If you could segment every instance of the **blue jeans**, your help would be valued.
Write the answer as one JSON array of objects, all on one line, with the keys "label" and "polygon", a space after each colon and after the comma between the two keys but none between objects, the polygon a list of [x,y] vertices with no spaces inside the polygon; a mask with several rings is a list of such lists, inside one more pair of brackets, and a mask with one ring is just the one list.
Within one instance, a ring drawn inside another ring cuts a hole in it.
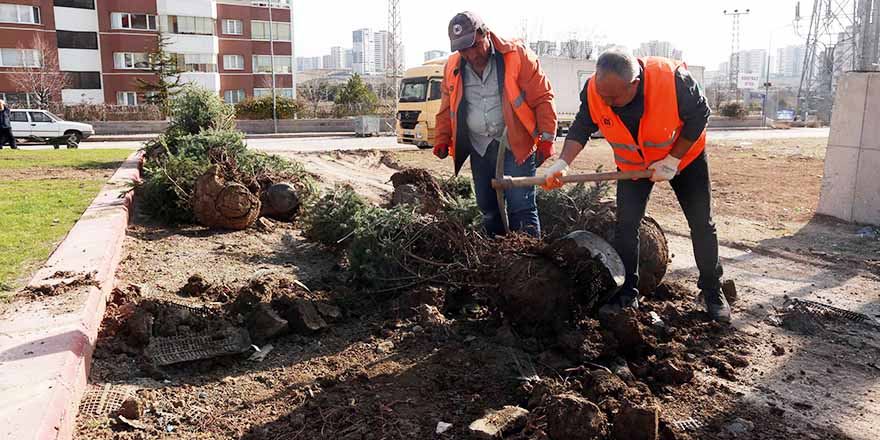
[{"label": "blue jeans", "polygon": [[[474,188],[477,204],[483,215],[483,223],[487,234],[491,237],[505,234],[500,211],[497,201],[496,191],[491,185],[491,181],[495,176],[499,144],[497,141],[492,141],[483,157],[474,152],[470,154],[471,165]],[[511,231],[520,231],[537,238],[540,237],[540,225],[536,202],[536,187],[525,187],[505,190],[508,218]],[[508,150],[505,155],[504,174],[513,177],[528,177],[535,176],[536,170],[535,155],[530,156],[522,165],[518,165],[512,152]]]}]

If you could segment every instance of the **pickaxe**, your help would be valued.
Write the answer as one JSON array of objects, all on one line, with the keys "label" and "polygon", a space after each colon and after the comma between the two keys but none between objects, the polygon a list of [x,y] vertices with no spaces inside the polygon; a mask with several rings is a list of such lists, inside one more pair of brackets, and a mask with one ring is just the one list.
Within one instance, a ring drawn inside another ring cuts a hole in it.
[{"label": "pickaxe", "polygon": [[[499,148],[499,156],[496,165],[496,178],[492,180],[491,185],[496,191],[498,205],[505,231],[509,233],[509,220],[507,215],[506,202],[503,190],[518,187],[524,187],[541,185],[545,183],[546,179],[541,176],[529,177],[512,177],[503,175],[504,165],[504,149]],[[558,178],[564,183],[572,183],[606,181],[649,178],[653,175],[653,170],[638,170],[634,171],[565,175]]]}]

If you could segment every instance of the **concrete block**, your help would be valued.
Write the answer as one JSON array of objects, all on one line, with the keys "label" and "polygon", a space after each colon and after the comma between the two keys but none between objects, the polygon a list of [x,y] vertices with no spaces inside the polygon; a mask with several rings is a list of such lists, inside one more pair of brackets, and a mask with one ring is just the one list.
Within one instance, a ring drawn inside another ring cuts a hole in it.
[{"label": "concrete block", "polygon": [[868,76],[867,102],[863,119],[863,130],[861,142],[862,149],[880,150],[880,73],[863,74]]},{"label": "concrete block", "polygon": [[860,146],[862,135],[863,117],[867,95],[868,75],[861,73],[846,73],[838,83],[837,93],[832,118],[829,145],[856,147]]},{"label": "concrete block", "polygon": [[863,149],[860,151],[859,164],[852,210],[852,221],[859,223],[875,225],[880,226],[880,149]]},{"label": "concrete block", "polygon": [[859,149],[851,147],[828,145],[826,153],[824,173],[817,213],[832,216],[847,221],[852,221],[852,207],[855,191],[857,172],[859,165]]}]

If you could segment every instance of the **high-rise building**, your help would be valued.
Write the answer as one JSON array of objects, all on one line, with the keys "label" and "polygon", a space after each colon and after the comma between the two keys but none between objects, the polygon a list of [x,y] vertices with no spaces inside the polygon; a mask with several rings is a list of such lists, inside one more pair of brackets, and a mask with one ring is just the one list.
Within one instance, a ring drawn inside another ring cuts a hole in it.
[{"label": "high-rise building", "polygon": [[330,52],[328,56],[327,62],[325,62],[324,68],[329,69],[342,69],[346,68],[346,64],[345,59],[346,49],[337,46],[335,47],[331,47]]},{"label": "high-rise building", "polygon": [[[19,106],[31,106],[32,97],[24,85],[16,82],[11,72],[34,68],[31,59],[57,59],[57,70],[68,74],[69,84],[56,99],[70,104],[83,102],[132,105],[145,103],[145,93],[138,88],[138,79],[153,81],[156,77],[148,71],[147,53],[155,49],[161,37],[167,37],[166,51],[174,54],[182,71],[182,82],[195,83],[219,94],[228,102],[238,102],[249,96],[270,94],[272,67],[274,63],[276,91],[279,95],[294,96],[291,32],[291,8],[289,0],[272,0],[272,19],[270,24],[268,4],[249,0],[189,0],[185,1],[141,0],[134,2],[79,0],[37,0],[24,7],[16,4],[10,6],[29,13],[15,12],[13,22],[4,23],[0,39],[0,96]],[[45,57],[36,57],[36,50],[48,51]],[[274,60],[270,54],[270,34],[275,55]]]},{"label": "high-rise building", "polygon": [[296,72],[302,72],[310,70],[316,70],[324,68],[323,57],[319,56],[313,57],[296,57],[295,61],[296,65]]},{"label": "high-rise building", "polygon": [[374,32],[368,28],[353,30],[352,44],[353,42],[353,72],[360,74],[371,74],[375,72],[375,53]]},{"label": "high-rise building", "polygon": [[681,51],[675,48],[673,44],[667,41],[652,40],[647,42],[641,43],[639,48],[633,51],[633,54],[637,57],[659,56],[676,60],[682,60],[683,55]]},{"label": "high-rise building", "polygon": [[353,67],[354,54],[353,49],[346,49],[345,51],[343,68],[348,69],[352,69]]},{"label": "high-rise building", "polygon": [[425,52],[424,53],[424,60],[425,62],[436,59],[448,57],[448,52],[441,50],[430,50]]},{"label": "high-rise building", "polygon": [[777,49],[777,57],[776,61],[777,67],[777,75],[788,78],[800,77],[802,72],[804,63],[805,49],[804,45],[793,45]]},{"label": "high-rise building", "polygon": [[391,68],[390,55],[391,36],[390,32],[383,30],[377,32],[373,35],[374,47],[373,55],[374,59],[375,73],[383,73]]},{"label": "high-rise building", "polygon": [[754,49],[752,50],[744,50],[739,52],[739,64],[738,73],[744,73],[757,74],[766,75],[767,59],[767,51],[764,49]]}]

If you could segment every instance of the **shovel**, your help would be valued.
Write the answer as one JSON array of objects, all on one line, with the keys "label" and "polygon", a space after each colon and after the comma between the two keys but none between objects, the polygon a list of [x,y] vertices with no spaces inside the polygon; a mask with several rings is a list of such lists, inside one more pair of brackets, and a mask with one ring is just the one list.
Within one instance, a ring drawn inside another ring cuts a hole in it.
[{"label": "shovel", "polygon": [[[613,172],[601,173],[579,174],[567,175],[559,177],[559,180],[565,184],[570,183],[576,183],[633,179],[651,178],[654,170],[638,170],[636,171]],[[546,180],[543,176],[527,177],[521,177],[499,176],[492,180],[491,185],[498,192],[502,194],[505,189],[542,185]],[[504,199],[499,195],[499,201]],[[507,208],[503,204],[500,208]],[[502,212],[506,212],[506,209],[501,209]]]}]

